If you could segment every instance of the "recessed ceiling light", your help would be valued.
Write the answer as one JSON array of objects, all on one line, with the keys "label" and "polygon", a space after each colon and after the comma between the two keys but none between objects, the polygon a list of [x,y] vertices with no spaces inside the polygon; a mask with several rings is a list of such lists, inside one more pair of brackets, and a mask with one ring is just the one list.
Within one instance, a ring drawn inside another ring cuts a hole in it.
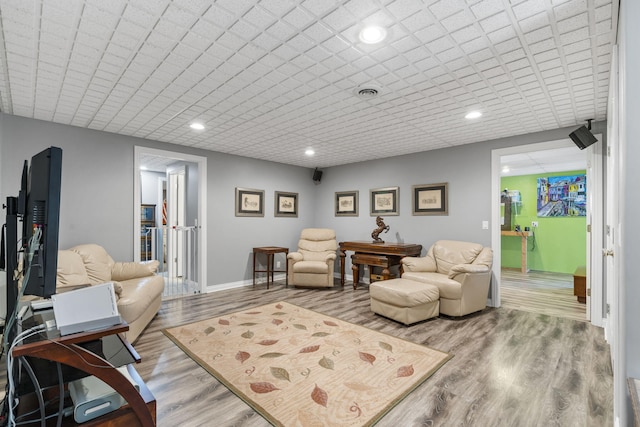
[{"label": "recessed ceiling light", "polygon": [[194,130],[204,130],[205,128],[205,127],[202,123],[196,122],[194,122],[190,124],[190,127]]},{"label": "recessed ceiling light", "polygon": [[374,44],[380,42],[386,38],[387,32],[384,28],[377,26],[367,26],[360,31],[359,36],[360,40],[365,43],[370,44]]},{"label": "recessed ceiling light", "polygon": [[468,119],[474,119],[478,118],[482,116],[482,113],[479,111],[472,111],[465,115],[465,118]]},{"label": "recessed ceiling light", "polygon": [[305,152],[306,155],[309,156],[313,156],[315,153],[316,152],[312,149],[307,149]]}]

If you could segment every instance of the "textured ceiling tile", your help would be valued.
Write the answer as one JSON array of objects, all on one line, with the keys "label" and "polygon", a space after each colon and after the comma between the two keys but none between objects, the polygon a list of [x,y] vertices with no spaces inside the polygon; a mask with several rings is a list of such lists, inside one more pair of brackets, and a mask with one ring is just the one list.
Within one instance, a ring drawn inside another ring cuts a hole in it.
[{"label": "textured ceiling tile", "polygon": [[528,0],[517,5],[514,5],[512,9],[514,14],[518,20],[522,20],[541,13],[541,12],[545,12],[547,8],[545,0]]},{"label": "textured ceiling tile", "polygon": [[[202,0],[120,0],[52,3],[35,0],[35,8],[18,3],[1,7],[5,45],[0,50],[7,59],[7,76],[0,71],[0,83],[12,97],[2,96],[2,110],[43,119],[248,156],[256,155],[301,165],[328,165],[362,161],[363,144],[378,157],[393,145],[395,154],[433,149],[573,124],[581,117],[605,117],[612,34],[611,1],[597,0],[596,8],[582,0],[563,2],[430,0],[426,6],[422,0],[354,0],[350,1],[228,0],[213,2]],[[356,39],[360,21],[386,24],[390,36],[382,45],[365,45]],[[380,85],[382,96],[364,101],[354,96],[355,87],[369,83]],[[468,108],[479,107],[485,112],[484,118],[471,126],[462,118]],[[206,121],[211,132],[192,133],[186,125],[195,118]],[[313,159],[305,158],[301,151],[310,143],[320,153]],[[36,34],[42,50],[36,63],[33,49]],[[349,148],[338,148],[337,141],[350,140]],[[364,129],[374,130],[375,138],[365,138]],[[292,154],[291,145],[300,145],[299,154]],[[523,125],[523,117],[536,116]],[[33,15],[42,8],[40,20]]]},{"label": "textured ceiling tile", "polygon": [[428,43],[433,41],[437,39],[443,38],[447,34],[444,30],[440,25],[432,25],[414,33],[414,37],[415,36],[423,43]]},{"label": "textured ceiling tile", "polygon": [[464,9],[440,21],[441,25],[449,32],[453,32],[455,31],[473,24],[476,21],[473,15],[465,9]]},{"label": "textured ceiling tile", "polygon": [[428,6],[429,10],[433,13],[437,20],[441,20],[447,17],[452,15],[466,7],[466,6],[463,0],[440,0]]},{"label": "textured ceiling tile", "polygon": [[398,19],[401,20],[406,18],[418,12],[422,9],[422,5],[414,1],[410,0],[396,0],[387,5],[387,9]]},{"label": "textured ceiling tile", "polygon": [[488,33],[507,27],[511,25],[507,12],[501,12],[481,20],[479,22],[484,31]]},{"label": "textured ceiling tile", "polygon": [[451,37],[454,39],[457,44],[462,44],[481,37],[482,33],[473,25],[469,25],[459,29],[451,33]]},{"label": "textured ceiling tile", "polygon": [[504,11],[504,6],[502,0],[483,0],[471,6],[470,9],[478,21],[479,20],[498,13],[499,12]]}]

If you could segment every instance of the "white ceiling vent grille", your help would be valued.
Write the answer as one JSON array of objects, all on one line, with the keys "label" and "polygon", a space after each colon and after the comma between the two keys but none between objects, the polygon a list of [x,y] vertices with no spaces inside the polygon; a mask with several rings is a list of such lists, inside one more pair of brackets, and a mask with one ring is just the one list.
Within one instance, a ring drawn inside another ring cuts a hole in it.
[{"label": "white ceiling vent grille", "polygon": [[369,99],[377,97],[381,94],[381,90],[379,87],[371,85],[366,85],[368,86],[361,86],[357,88],[356,88],[355,92],[358,97],[365,99]]}]

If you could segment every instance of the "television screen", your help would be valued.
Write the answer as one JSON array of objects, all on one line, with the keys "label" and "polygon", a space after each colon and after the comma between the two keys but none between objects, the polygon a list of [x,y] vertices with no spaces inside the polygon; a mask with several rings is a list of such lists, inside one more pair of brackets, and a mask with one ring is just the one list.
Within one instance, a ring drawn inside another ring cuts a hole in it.
[{"label": "television screen", "polygon": [[59,232],[59,220],[61,185],[62,149],[55,147],[50,147],[32,157],[28,177],[26,196],[26,208],[23,221],[23,244],[25,260],[24,267],[25,276],[24,295],[34,295],[48,298],[56,292],[57,257]]}]

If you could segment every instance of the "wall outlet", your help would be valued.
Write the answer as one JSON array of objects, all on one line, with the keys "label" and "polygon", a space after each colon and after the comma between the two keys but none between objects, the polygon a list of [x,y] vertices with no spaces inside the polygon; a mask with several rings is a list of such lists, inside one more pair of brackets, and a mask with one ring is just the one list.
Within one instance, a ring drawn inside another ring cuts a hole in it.
[{"label": "wall outlet", "polygon": [[281,261],[277,261],[276,264],[276,268],[280,268],[281,266]]},{"label": "wall outlet", "polygon": [[489,221],[482,221],[482,229],[486,230],[489,229]]},{"label": "wall outlet", "polygon": [[538,227],[538,221],[532,221],[532,227]]}]

